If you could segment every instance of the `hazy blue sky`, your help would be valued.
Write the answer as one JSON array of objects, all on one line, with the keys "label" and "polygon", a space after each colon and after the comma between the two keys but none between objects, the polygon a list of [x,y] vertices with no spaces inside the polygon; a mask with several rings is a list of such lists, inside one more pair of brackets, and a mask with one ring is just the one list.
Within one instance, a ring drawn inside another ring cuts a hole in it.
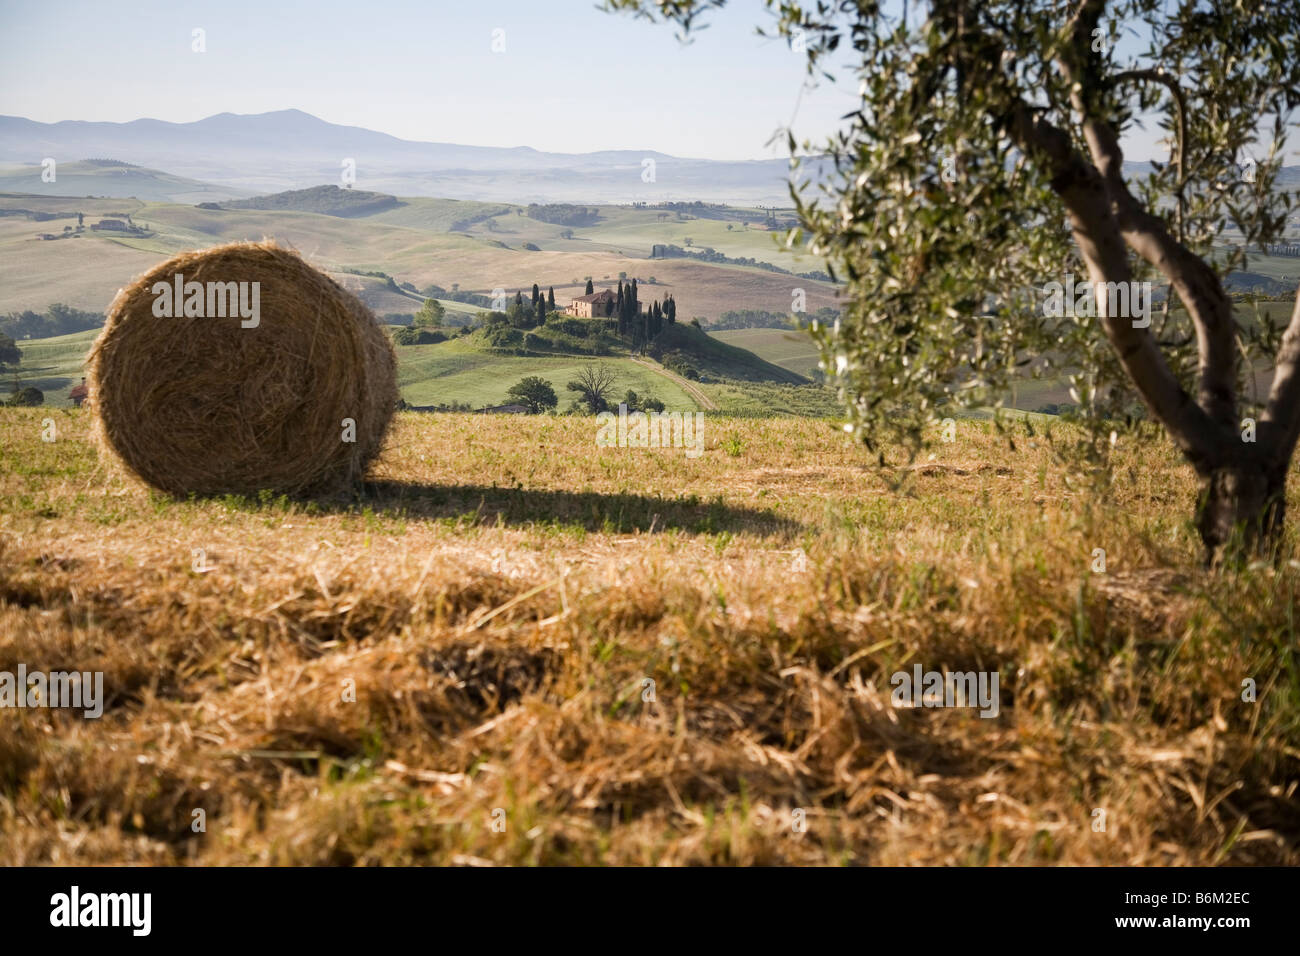
[{"label": "hazy blue sky", "polygon": [[[413,140],[579,152],[618,148],[653,149],[688,158],[739,159],[785,156],[784,142],[766,146],[776,129],[790,123],[799,137],[823,138],[855,103],[856,83],[851,76],[804,92],[803,59],[780,40],[757,37],[755,26],[772,22],[761,0],[737,0],[708,16],[709,27],[683,47],[670,27],[599,11],[594,0],[227,0],[212,3],[187,0],[0,0],[0,113],[49,122],[70,119],[124,122],[145,117],[186,123],[220,112],[255,113],[296,107],[332,122],[372,129]],[[1150,157],[1152,135],[1139,134],[1126,142],[1131,158]],[[206,53],[192,52],[194,28],[205,30]],[[504,30],[504,52],[493,52],[493,30]]]},{"label": "hazy blue sky", "polygon": [[[145,117],[184,122],[221,112],[252,113],[296,107],[335,123],[362,126],[408,139],[577,152],[611,148],[654,149],[681,156],[740,159],[785,155],[784,145],[764,146],[775,130],[793,119],[798,134],[823,136],[851,106],[857,85],[850,79],[801,98],[802,61],[784,42],[756,37],[755,26],[770,19],[760,0],[740,0],[709,19],[712,25],[683,47],[670,27],[598,11],[592,0],[403,0],[284,2],[276,0],[32,2],[0,1],[0,113],[49,122],[67,119],[126,121]],[[206,30],[206,53],[192,53],[192,29]],[[505,52],[492,52],[495,29],[504,30]]]}]

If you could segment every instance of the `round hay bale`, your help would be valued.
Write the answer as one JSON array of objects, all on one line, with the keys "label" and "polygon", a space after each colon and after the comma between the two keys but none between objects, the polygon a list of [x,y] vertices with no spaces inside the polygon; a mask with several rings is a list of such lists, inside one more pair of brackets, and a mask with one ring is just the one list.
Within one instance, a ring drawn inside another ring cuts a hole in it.
[{"label": "round hay bale", "polygon": [[101,446],[112,450],[133,476],[173,494],[255,493],[264,490],[293,495],[334,493],[355,488],[380,448],[398,399],[395,356],[387,337],[363,302],[291,251],[267,242],[232,244],[176,256],[143,275],[116,295],[88,362],[88,401],[97,416],[96,436]]}]

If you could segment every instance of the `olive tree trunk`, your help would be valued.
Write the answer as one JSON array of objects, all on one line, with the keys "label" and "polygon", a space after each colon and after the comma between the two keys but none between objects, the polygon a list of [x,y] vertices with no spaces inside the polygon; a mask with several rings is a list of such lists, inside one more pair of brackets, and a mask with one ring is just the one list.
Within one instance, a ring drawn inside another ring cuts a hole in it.
[{"label": "olive tree trunk", "polygon": [[[1128,282],[1133,278],[1129,255],[1136,254],[1161,273],[1187,310],[1196,333],[1199,363],[1195,398],[1178,383],[1149,328],[1136,326],[1131,318],[1112,314],[1102,296],[1098,298],[1103,328],[1121,364],[1154,418],[1161,423],[1203,482],[1196,521],[1210,564],[1231,556],[1275,553],[1284,522],[1286,476],[1300,429],[1300,292],[1276,359],[1275,379],[1252,441],[1245,440],[1237,406],[1237,346],[1232,304],[1215,270],[1168,231],[1165,221],[1148,210],[1132,195],[1122,175],[1123,156],[1116,130],[1098,111],[1084,91],[1096,85],[1088,55],[1088,43],[1105,3],[1100,0],[1083,0],[1073,21],[1075,43],[1062,53],[1057,65],[1073,84],[1072,106],[1080,117],[1087,153],[1077,150],[1069,134],[1022,100],[1013,114],[1009,128],[1018,145],[1049,173],[1052,187],[1069,214],[1072,232],[1093,283]],[[1121,76],[1126,81],[1163,83],[1179,98],[1178,84],[1159,69]]]},{"label": "olive tree trunk", "polygon": [[1207,563],[1212,563],[1229,555],[1269,557],[1276,553],[1284,523],[1286,468],[1264,467],[1257,461],[1243,460],[1216,468],[1204,481],[1198,503],[1197,527],[1206,549]]}]

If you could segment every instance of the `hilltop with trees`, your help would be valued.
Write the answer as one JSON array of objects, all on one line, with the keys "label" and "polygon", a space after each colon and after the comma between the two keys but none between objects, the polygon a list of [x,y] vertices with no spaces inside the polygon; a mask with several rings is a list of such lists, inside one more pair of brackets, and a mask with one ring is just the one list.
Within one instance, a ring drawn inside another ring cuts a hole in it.
[{"label": "hilltop with trees", "polygon": [[529,217],[542,222],[570,227],[594,225],[600,219],[598,210],[595,208],[569,204],[542,204],[532,203],[527,208],[524,213]]},{"label": "hilltop with trees", "polygon": [[241,200],[229,200],[216,204],[204,204],[205,208],[242,209],[307,212],[344,218],[364,216],[403,205],[395,196],[376,192],[341,188],[335,185],[321,185],[304,189],[287,191]]}]

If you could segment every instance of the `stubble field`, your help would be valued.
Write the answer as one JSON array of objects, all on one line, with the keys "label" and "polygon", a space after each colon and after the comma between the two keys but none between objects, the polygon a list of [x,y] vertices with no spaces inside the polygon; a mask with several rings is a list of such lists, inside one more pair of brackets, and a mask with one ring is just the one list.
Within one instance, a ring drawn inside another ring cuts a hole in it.
[{"label": "stubble field", "polygon": [[[897,491],[830,422],[705,417],[706,450],[598,448],[589,418],[399,414],[384,457],[358,500],[297,502],[274,498],[173,501],[124,482],[85,441],[89,420],[80,410],[2,409],[0,413],[0,669],[103,671],[106,702],[102,718],[47,708],[0,709],[0,863],[415,864],[1231,864],[1300,862],[1300,714],[1294,537],[1280,564],[1223,576],[1201,570],[1190,518],[1195,486],[1161,438],[1121,442],[1114,486],[1099,502],[1068,482],[1042,437],[1017,429],[1013,448],[986,423],[969,422]],[[922,669],[998,672],[999,712],[894,706],[890,675]]]}]

